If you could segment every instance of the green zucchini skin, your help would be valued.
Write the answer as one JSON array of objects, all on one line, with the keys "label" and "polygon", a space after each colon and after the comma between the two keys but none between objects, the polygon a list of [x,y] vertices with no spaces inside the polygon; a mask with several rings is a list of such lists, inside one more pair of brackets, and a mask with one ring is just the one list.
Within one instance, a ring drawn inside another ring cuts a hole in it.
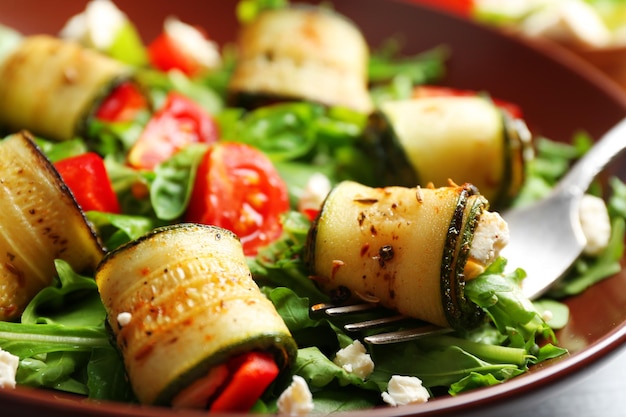
[{"label": "green zucchini skin", "polygon": [[359,146],[369,158],[373,172],[371,186],[386,186],[393,185],[411,187],[421,183],[419,172],[419,168],[412,165],[394,130],[388,117],[382,111],[378,110],[371,113],[365,126]]},{"label": "green zucchini skin", "polygon": [[48,139],[66,140],[85,134],[85,122],[95,110],[98,103],[119,83],[132,78],[133,73],[130,67],[97,52],[83,47],[76,43],[45,35],[36,35],[25,38],[19,46],[4,60],[0,68],[0,125],[10,131],[25,129]]},{"label": "green zucchini skin", "polygon": [[341,294],[348,296],[333,301],[338,302],[361,298],[378,301],[381,305],[406,315],[446,327],[469,329],[478,325],[483,320],[483,310],[464,297],[465,267],[469,259],[473,236],[481,216],[489,207],[486,199],[470,184],[430,189],[399,187],[372,188],[346,180],[339,184],[330,192],[310,230],[304,255],[304,260],[316,283],[331,296]]},{"label": "green zucchini skin", "polygon": [[409,187],[418,184],[426,187],[430,182],[436,187],[446,186],[449,179],[458,184],[473,183],[495,208],[506,207],[520,190],[525,180],[525,165],[532,157],[532,136],[521,119],[513,119],[486,98],[477,97],[423,97],[385,103],[370,117],[368,125],[364,130],[362,146],[369,155],[380,182],[371,185],[377,186],[400,185]]},{"label": "green zucchini skin", "polygon": [[481,213],[488,208],[488,202],[484,197],[477,195],[477,190],[473,187],[466,184],[460,188],[458,195],[458,202],[447,233],[446,242],[441,265],[441,294],[446,318],[451,327],[457,329],[470,329],[476,327],[484,320],[484,310],[465,298],[464,291],[465,281],[463,277],[465,266],[468,260],[472,241]]},{"label": "green zucchini skin", "polygon": [[[108,321],[122,356],[134,391],[139,401],[146,404],[169,405],[176,395],[196,380],[206,376],[211,369],[242,353],[254,350],[271,352],[281,370],[291,366],[297,352],[297,346],[285,324],[271,303],[261,292],[251,276],[238,238],[229,231],[217,227],[193,224],[180,224],[160,228],[107,254],[96,270],[96,281],[108,315]],[[133,317],[124,327],[117,320],[118,314],[128,311]]]}]

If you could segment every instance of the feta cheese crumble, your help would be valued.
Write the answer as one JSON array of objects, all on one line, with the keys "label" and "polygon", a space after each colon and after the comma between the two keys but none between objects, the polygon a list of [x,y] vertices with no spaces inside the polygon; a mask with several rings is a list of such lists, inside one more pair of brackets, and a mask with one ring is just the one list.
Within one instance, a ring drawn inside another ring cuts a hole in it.
[{"label": "feta cheese crumble", "polygon": [[374,364],[364,345],[359,340],[355,340],[352,344],[338,351],[333,361],[337,365],[343,368],[347,372],[352,373],[360,378],[365,379],[374,371]]},{"label": "feta cheese crumble", "polygon": [[474,233],[469,253],[469,258],[464,271],[466,279],[470,279],[474,278],[484,271],[486,267],[493,263],[503,249],[509,242],[509,232],[508,225],[498,213],[494,212],[484,211],[481,215]]},{"label": "feta cheese crumble", "polygon": [[325,199],[332,187],[331,183],[327,176],[321,173],[313,173],[308,180],[298,202],[298,210],[303,213],[310,211],[316,212],[319,211]]},{"label": "feta cheese crumble", "polygon": [[583,232],[587,241],[583,251],[587,256],[598,256],[606,249],[609,243],[611,232],[611,224],[607,208],[605,202],[601,198],[588,194],[583,196],[580,207],[580,220]]},{"label": "feta cheese crumble", "polygon": [[301,376],[295,375],[294,374],[292,382],[288,388],[280,395],[277,402],[279,414],[296,417],[303,417],[309,415],[314,408],[312,395],[306,382]]},{"label": "feta cheese crumble", "polygon": [[398,406],[402,405],[423,403],[427,402],[430,397],[428,390],[422,385],[422,381],[417,377],[393,375],[388,384],[387,392],[382,392],[382,398],[384,402],[392,406]]},{"label": "feta cheese crumble", "polygon": [[19,363],[19,357],[1,349],[0,350],[0,389],[5,388],[15,388],[16,382],[16,374]]},{"label": "feta cheese crumble", "polygon": [[89,46],[101,51],[105,51],[109,49],[119,31],[128,21],[127,17],[111,0],[91,0],[86,6],[84,12],[76,15],[69,19],[60,32],[60,37],[77,41],[82,44]]},{"label": "feta cheese crumble", "polygon": [[118,314],[117,319],[118,324],[122,327],[126,326],[127,325],[131,322],[132,318],[132,314],[128,312],[122,312]]},{"label": "feta cheese crumble", "polygon": [[200,31],[191,25],[183,22],[171,16],[166,18],[164,25],[164,30],[186,54],[192,57],[201,67],[210,69],[219,66],[221,62],[221,58],[218,47],[216,43],[207,39]]}]

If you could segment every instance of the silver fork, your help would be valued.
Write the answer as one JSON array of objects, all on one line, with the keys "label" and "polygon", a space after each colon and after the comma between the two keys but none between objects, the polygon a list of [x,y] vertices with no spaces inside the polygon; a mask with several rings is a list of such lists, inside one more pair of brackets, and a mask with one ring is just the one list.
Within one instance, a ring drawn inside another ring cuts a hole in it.
[{"label": "silver fork", "polygon": [[[412,326],[404,329],[384,332],[364,337],[363,339],[366,343],[373,344],[385,344],[396,343],[413,340],[432,335],[451,332],[452,328],[445,328],[424,322],[399,314],[395,314],[359,321],[351,322],[343,326],[346,331],[353,332],[371,330],[395,324],[400,324],[405,321]],[[315,314],[323,313],[330,317],[335,317],[378,310],[387,310],[374,303],[363,303],[340,306],[328,303],[321,303],[311,306],[311,312]]]},{"label": "silver fork", "polygon": [[[528,298],[535,299],[544,293],[548,288],[562,277],[582,252],[585,242],[580,225],[579,214],[580,200],[595,177],[626,148],[626,119],[623,119],[605,134],[572,168],[557,185],[548,197],[524,208],[511,210],[502,214],[509,225],[511,233],[511,244],[507,245],[502,254],[508,261],[508,267],[522,267],[528,274],[521,289]],[[380,333],[365,337],[364,341],[373,344],[386,344],[412,340],[431,335],[449,332],[453,330],[429,324],[421,324],[407,329]],[[318,304],[311,307],[312,312],[324,311],[329,317],[371,310],[378,307],[375,303],[364,303],[348,306],[336,307],[330,304]],[[343,327],[349,331],[360,331],[373,329],[409,319],[401,314],[347,324]]]}]

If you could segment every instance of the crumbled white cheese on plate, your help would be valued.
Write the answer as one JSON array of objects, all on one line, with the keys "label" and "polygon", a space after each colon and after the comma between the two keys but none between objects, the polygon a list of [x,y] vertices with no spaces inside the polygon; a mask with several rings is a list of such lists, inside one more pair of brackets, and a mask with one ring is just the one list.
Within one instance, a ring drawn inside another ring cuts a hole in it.
[{"label": "crumbled white cheese on plate", "polygon": [[0,349],[0,388],[14,388],[16,384],[16,374],[19,363],[19,357],[16,356],[4,350]]},{"label": "crumbled white cheese on plate", "polygon": [[221,59],[218,47],[216,43],[208,39],[197,29],[193,26],[183,22],[171,16],[165,19],[164,29],[168,36],[175,41],[178,46],[195,59],[197,63],[206,68],[214,68],[220,65]]},{"label": "crumbled white cheese on plate", "polygon": [[288,388],[280,395],[277,402],[279,414],[296,417],[303,417],[309,415],[312,411],[314,407],[312,395],[306,382],[301,376],[295,375],[294,374],[292,382]]},{"label": "crumbled white cheese on plate", "polygon": [[109,0],[91,0],[86,6],[84,12],[76,15],[69,19],[65,26],[61,29],[60,37],[77,41],[83,44],[102,51],[108,50],[112,44],[120,29],[128,22],[128,18],[114,3]]},{"label": "crumbled white cheese on plate", "polygon": [[338,351],[333,361],[335,364],[341,367],[348,372],[358,376],[359,378],[365,379],[374,371],[374,364],[364,345],[359,340],[355,340],[353,343]]},{"label": "crumbled white cheese on plate", "polygon": [[392,406],[398,406],[402,405],[423,403],[427,402],[430,397],[428,390],[422,385],[422,381],[417,377],[393,375],[388,384],[387,392],[382,392],[382,397],[383,401]]},{"label": "crumbled white cheese on plate", "polygon": [[605,202],[601,198],[587,194],[582,198],[580,208],[580,220],[583,232],[587,241],[583,250],[584,254],[591,256],[597,256],[603,252],[607,247],[610,239],[611,231],[611,224],[607,208]]}]

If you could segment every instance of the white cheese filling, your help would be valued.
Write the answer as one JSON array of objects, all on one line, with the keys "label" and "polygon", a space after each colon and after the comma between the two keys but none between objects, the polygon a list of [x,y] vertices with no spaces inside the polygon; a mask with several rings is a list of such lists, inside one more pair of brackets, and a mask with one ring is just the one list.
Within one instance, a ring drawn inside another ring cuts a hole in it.
[{"label": "white cheese filling", "polygon": [[482,213],[475,231],[471,246],[469,255],[471,260],[478,264],[486,267],[492,263],[499,255],[502,249],[508,244],[510,235],[507,223],[504,220],[498,213],[486,211]]}]

